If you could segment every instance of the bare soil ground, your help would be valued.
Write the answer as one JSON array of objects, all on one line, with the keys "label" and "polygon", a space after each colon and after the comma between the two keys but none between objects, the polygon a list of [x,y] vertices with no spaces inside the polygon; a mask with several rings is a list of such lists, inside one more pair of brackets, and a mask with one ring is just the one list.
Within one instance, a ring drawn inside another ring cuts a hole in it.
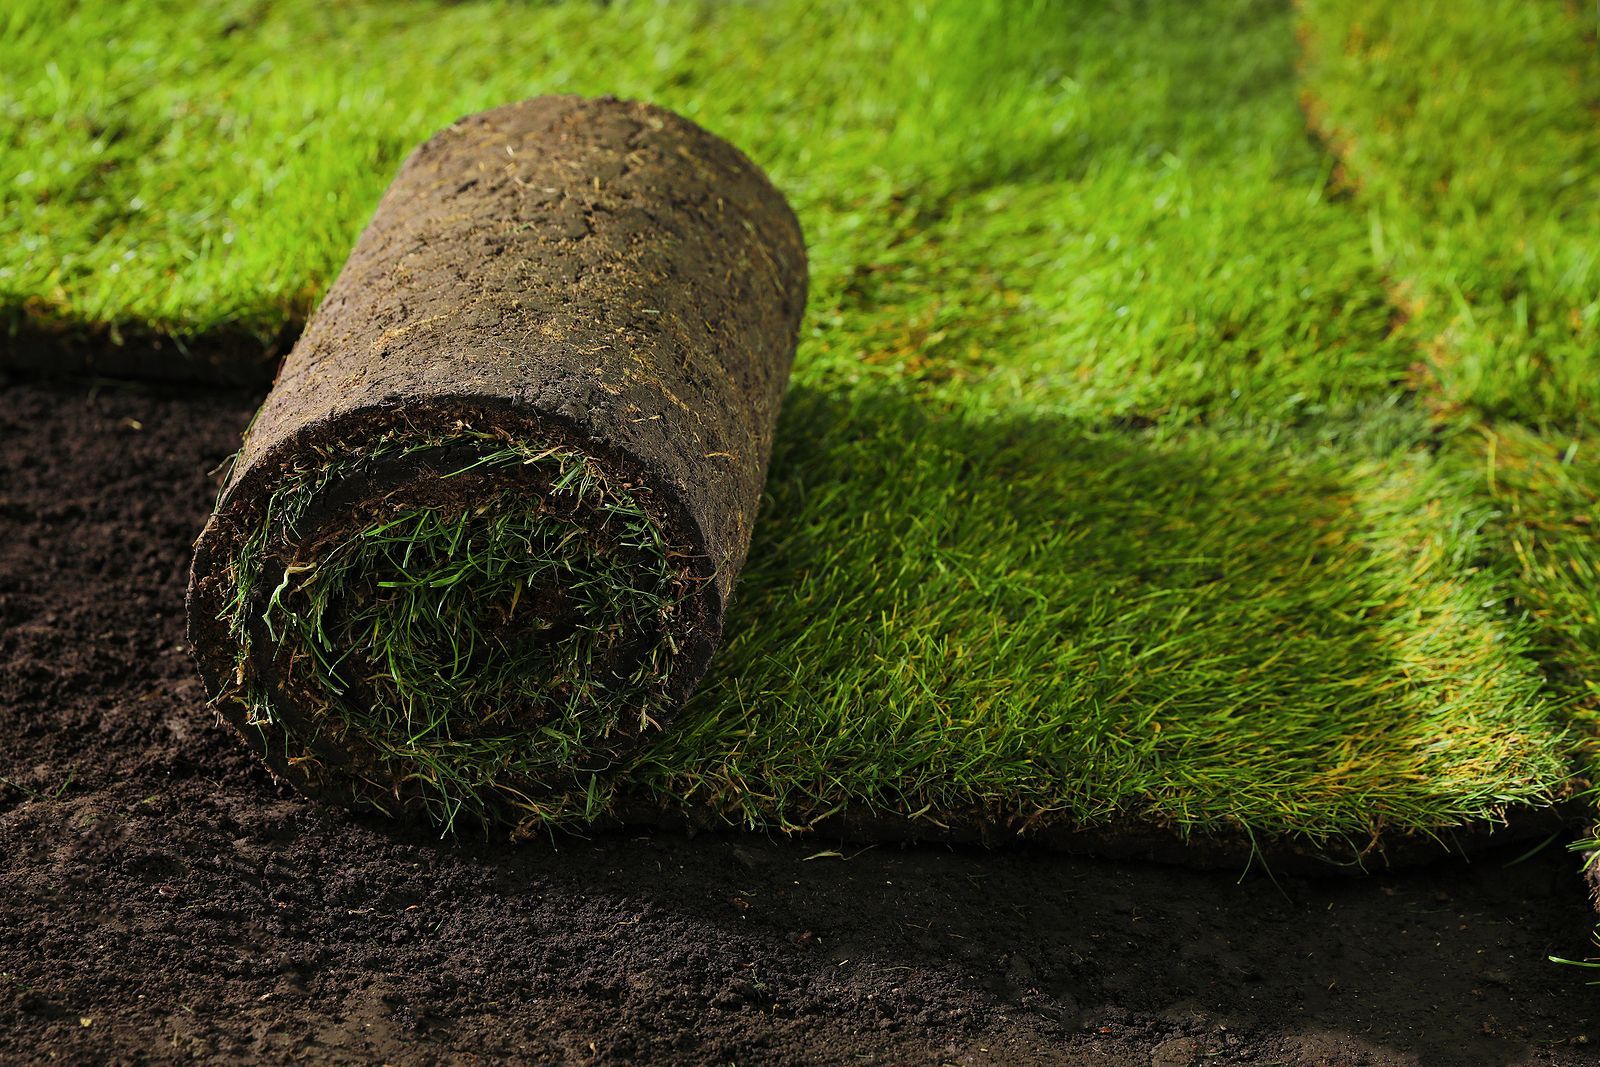
[{"label": "bare soil ground", "polygon": [[630,832],[511,848],[441,843],[427,833],[318,806],[286,792],[206,709],[183,636],[182,597],[190,549],[215,487],[208,472],[233,449],[261,394],[18,382],[0,386],[0,1061],[153,1062],[184,1060],[459,1062],[542,1059],[563,1062],[1553,1064],[1600,1062],[1600,991],[1545,956],[1585,954],[1591,922],[1575,860],[1556,842],[1524,859],[1525,846],[1365,879],[1308,880],[1076,858],[1018,848],[984,851]]}]

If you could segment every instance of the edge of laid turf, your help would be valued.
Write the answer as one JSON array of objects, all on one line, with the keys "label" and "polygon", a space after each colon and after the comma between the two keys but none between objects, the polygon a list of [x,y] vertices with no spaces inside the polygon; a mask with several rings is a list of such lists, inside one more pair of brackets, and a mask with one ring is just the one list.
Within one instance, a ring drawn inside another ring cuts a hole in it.
[{"label": "edge of laid turf", "polygon": [[292,347],[305,323],[296,321],[286,323],[274,337],[266,338],[247,330],[225,330],[185,337],[156,331],[143,324],[49,328],[24,318],[13,323],[9,332],[0,333],[0,370],[23,377],[97,377],[141,381],[233,387],[266,387],[272,383],[282,355]]},{"label": "edge of laid turf", "polygon": [[[1017,846],[1122,861],[1139,861],[1206,870],[1247,868],[1255,862],[1276,873],[1310,876],[1355,876],[1410,867],[1448,858],[1469,858],[1494,849],[1581,832],[1591,821],[1589,806],[1570,794],[1545,805],[1517,805],[1506,808],[1499,817],[1431,830],[1382,830],[1365,839],[1340,835],[1319,836],[1295,833],[1257,834],[1242,826],[1185,830],[1133,814],[1097,825],[1050,824],[1041,827],[980,812],[941,813],[937,818],[849,807],[788,833],[823,842],[862,845],[887,843],[992,847]],[[751,828],[706,805],[686,806],[624,798],[594,827],[610,831],[646,828],[692,833],[751,832]],[[1590,873],[1591,890],[1600,909],[1600,878]]]}]

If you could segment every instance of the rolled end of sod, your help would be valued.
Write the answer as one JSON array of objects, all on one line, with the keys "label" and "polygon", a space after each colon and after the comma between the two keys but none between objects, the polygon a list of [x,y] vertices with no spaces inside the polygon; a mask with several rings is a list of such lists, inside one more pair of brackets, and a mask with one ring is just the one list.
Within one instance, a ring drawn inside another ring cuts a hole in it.
[{"label": "rolled end of sod", "polygon": [[595,815],[597,784],[655,731],[667,729],[716,650],[733,586],[745,558],[806,295],[805,251],[794,213],[753,163],[727,144],[682,118],[644,103],[548,96],[462,119],[421,146],[405,163],[252,423],[195,550],[188,600],[190,635],[212,703],[284,779],[311,796],[452,826],[464,819],[524,826]]}]

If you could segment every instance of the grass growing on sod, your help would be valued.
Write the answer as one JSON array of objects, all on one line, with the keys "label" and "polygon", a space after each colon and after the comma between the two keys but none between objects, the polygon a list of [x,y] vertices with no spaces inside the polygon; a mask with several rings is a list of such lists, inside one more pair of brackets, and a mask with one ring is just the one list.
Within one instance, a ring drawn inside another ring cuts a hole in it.
[{"label": "grass growing on sod", "polygon": [[[1569,527],[1507,524],[1506,478],[1490,491],[1470,478],[1471,421],[1482,411],[1544,423],[1586,411],[1581,338],[1594,328],[1593,304],[1579,305],[1576,340],[1547,345],[1575,252],[1561,251],[1528,297],[1485,283],[1461,316],[1436,299],[1396,328],[1396,292],[1448,293],[1441,264],[1494,276],[1509,259],[1456,212],[1444,251],[1427,249],[1426,179],[1355,148],[1405,110],[1360,94],[1409,90],[1352,65],[1312,62],[1313,88],[1348,152],[1343,199],[1334,161],[1304,135],[1293,14],[1277,3],[1177,3],[1072,12],[1020,4],[518,7],[479,4],[325,11],[279,4],[243,16],[163,6],[13,9],[0,48],[12,125],[0,170],[22,205],[0,220],[0,297],[19,326],[276,332],[312,306],[405,150],[455,115],[544,90],[611,91],[659,100],[742,146],[796,203],[812,250],[813,300],[749,561],[714,672],[670,734],[596,789],[707,803],[754,822],[799,822],[846,805],[873,804],[938,820],[965,810],[1087,822],[1134,815],[1182,826],[1363,835],[1381,828],[1439,828],[1563,790],[1573,752],[1560,680],[1588,594],[1560,566]],[[1528,137],[1564,138],[1591,117],[1543,86],[1584,55],[1581,29],[1551,3],[1510,15],[1552,46],[1514,68],[1525,112],[1493,111],[1456,162],[1482,167],[1511,116]],[[1535,214],[1592,156],[1521,155],[1516,181],[1473,194],[1508,220],[1561,229]],[[1441,430],[1433,394],[1413,395],[1419,351],[1473,323],[1522,323],[1528,331],[1487,333],[1471,374],[1439,371],[1455,420]],[[1575,469],[1532,437],[1544,476],[1520,488],[1524,517],[1561,504],[1547,487]],[[1434,79],[1438,123],[1474,124],[1472,92]],[[1358,5],[1306,7],[1315,47],[1361,16]],[[1465,33],[1443,5],[1426,13],[1436,35]],[[1544,556],[1499,552],[1520,530]],[[1548,587],[1548,611],[1523,594]]]},{"label": "grass growing on sod", "polygon": [[1345,161],[1346,175],[1369,219],[1374,258],[1394,280],[1397,302],[1411,320],[1406,331],[1427,351],[1426,380],[1436,405],[1568,428],[1595,420],[1600,404],[1600,251],[1593,238],[1600,226],[1600,128],[1593,113],[1600,76],[1592,13],[1576,5],[1490,0],[1469,3],[1429,2],[1420,10],[1359,0],[1307,0],[1305,9],[1307,110]]},{"label": "grass growing on sod", "polygon": [[1442,457],[1438,473],[1452,490],[1484,503],[1493,510],[1485,531],[1491,551],[1505,563],[1509,572],[1503,585],[1531,622],[1532,655],[1543,665],[1554,704],[1574,728],[1572,738],[1583,750],[1591,779],[1600,735],[1600,538],[1600,439],[1593,435],[1542,434],[1515,424],[1502,424],[1460,437]]},{"label": "grass growing on sod", "polygon": [[1423,356],[1415,380],[1442,439],[1436,471],[1449,487],[1490,508],[1489,547],[1508,572],[1502,586],[1533,625],[1533,655],[1542,663],[1556,708],[1571,725],[1591,779],[1600,724],[1600,485],[1600,255],[1592,236],[1600,227],[1600,127],[1595,121],[1597,58],[1592,20],[1571,6],[1490,2],[1473,5],[1435,4],[1418,20],[1366,0],[1316,0],[1305,5],[1307,110],[1345,158],[1346,180],[1371,220],[1374,253],[1391,275],[1408,333]]},{"label": "grass growing on sod", "polygon": [[[488,494],[468,511],[416,506],[350,531],[272,589],[261,617],[270,642],[300,649],[308,686],[327,695],[325,734],[360,737],[374,748],[380,765],[421,785],[419,804],[430,817],[449,828],[463,809],[476,818],[492,818],[509,804],[517,822],[543,810],[540,801],[514,790],[515,779],[567,779],[573,767],[600,760],[607,739],[629,717],[666,718],[659,693],[672,668],[673,648],[665,633],[683,596],[678,570],[656,524],[632,497],[577,452],[488,439],[466,443],[482,455],[440,476],[445,479],[508,467],[539,470],[547,503],[537,511],[510,489]],[[225,620],[239,648],[237,670],[245,678],[253,655],[251,603],[261,592],[263,557],[292,531],[324,489],[383,459],[447,454],[463,441],[395,438],[343,453],[275,490],[260,528],[243,547]],[[635,676],[609,683],[588,669],[607,649],[643,639],[653,647]],[[281,715],[262,682],[252,677],[247,684],[248,726],[265,729]],[[548,704],[555,693],[560,699],[534,732],[519,724],[514,713],[531,703]],[[518,603],[561,600],[559,613],[545,608],[532,626]],[[548,815],[572,815],[557,804]]]}]

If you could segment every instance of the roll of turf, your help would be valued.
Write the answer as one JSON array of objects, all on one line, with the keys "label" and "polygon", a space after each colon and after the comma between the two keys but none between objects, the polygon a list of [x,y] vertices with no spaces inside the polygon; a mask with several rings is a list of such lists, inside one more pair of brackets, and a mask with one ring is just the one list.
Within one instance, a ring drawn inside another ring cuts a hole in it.
[{"label": "roll of turf", "polygon": [[190,633],[210,700],[281,776],[306,793],[395,814],[415,813],[449,825],[464,814],[515,823],[591,813],[600,779],[651,732],[668,727],[718,645],[733,584],[745,558],[806,295],[805,251],[794,213],[753,163],[723,141],[672,113],[641,103],[548,96],[465,118],[423,144],[405,163],[252,423],[194,553],[188,604]]}]

